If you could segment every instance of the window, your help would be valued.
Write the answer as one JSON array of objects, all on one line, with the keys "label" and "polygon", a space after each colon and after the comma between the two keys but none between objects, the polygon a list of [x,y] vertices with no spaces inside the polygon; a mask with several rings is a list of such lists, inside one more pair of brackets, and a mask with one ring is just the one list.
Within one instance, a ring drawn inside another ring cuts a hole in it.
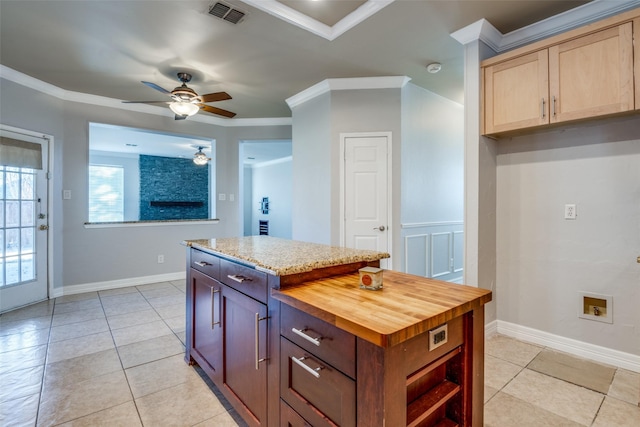
[{"label": "window", "polygon": [[100,165],[92,164],[89,167],[89,222],[112,222],[124,220],[124,169],[120,166]]},{"label": "window", "polygon": [[36,216],[36,205],[38,201],[34,189],[36,171],[32,169],[0,166],[0,286],[16,284],[35,279],[35,247],[34,243]]}]

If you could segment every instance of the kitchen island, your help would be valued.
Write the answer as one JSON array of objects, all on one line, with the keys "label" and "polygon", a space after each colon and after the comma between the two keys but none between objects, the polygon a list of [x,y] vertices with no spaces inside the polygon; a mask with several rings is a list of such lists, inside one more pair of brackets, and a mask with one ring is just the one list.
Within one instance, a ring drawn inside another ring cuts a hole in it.
[{"label": "kitchen island", "polygon": [[482,425],[483,399],[484,304],[491,300],[491,291],[385,270],[382,290],[372,291],[359,288],[358,269],[376,265],[389,254],[292,241],[263,236],[240,238],[187,241],[187,334],[185,358],[188,363],[198,363],[250,426],[377,426]]}]

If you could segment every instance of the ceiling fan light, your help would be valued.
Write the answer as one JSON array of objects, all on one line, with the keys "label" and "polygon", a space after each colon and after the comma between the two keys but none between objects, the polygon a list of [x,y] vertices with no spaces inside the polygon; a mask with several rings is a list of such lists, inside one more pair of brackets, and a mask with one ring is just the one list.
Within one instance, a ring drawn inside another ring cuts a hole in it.
[{"label": "ceiling fan light", "polygon": [[187,102],[173,102],[169,104],[170,109],[177,115],[182,116],[191,116],[195,114],[199,111],[199,107],[193,103]]},{"label": "ceiling fan light", "polygon": [[205,153],[201,152],[203,147],[200,147],[198,151],[194,154],[193,163],[199,166],[207,164],[210,159],[211,161],[211,159],[207,157]]}]

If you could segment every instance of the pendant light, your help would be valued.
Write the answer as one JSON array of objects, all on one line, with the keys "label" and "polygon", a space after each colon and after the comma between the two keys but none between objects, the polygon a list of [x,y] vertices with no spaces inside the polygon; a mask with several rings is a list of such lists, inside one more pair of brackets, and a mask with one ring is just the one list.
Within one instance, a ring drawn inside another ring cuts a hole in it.
[{"label": "pendant light", "polygon": [[201,152],[204,147],[198,147],[198,152],[195,153],[194,156],[193,160],[194,164],[201,166],[201,165],[205,165],[212,159],[207,157],[205,153]]}]

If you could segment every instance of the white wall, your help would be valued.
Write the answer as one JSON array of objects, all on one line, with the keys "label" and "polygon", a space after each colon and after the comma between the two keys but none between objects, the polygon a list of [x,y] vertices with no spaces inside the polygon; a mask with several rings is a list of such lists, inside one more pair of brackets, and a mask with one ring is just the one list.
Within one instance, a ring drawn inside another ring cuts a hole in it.
[{"label": "white wall", "polygon": [[[497,282],[496,286],[498,319],[580,341],[638,355],[640,351],[640,268],[636,261],[640,251],[640,116],[596,122],[589,122],[561,129],[498,140],[497,173]],[[613,296],[613,324],[604,323],[578,318],[579,290]],[[564,220],[564,204],[577,204],[577,220]]]},{"label": "white wall", "polygon": [[296,240],[326,244],[332,244],[331,235],[332,228],[331,219],[332,204],[331,184],[332,177],[331,136],[331,122],[330,118],[331,98],[329,92],[313,99],[299,106],[292,109],[293,126],[292,131],[292,150],[294,161],[292,167],[293,182],[292,189],[292,237]]},{"label": "white wall", "polygon": [[463,229],[464,171],[464,110],[463,106],[409,83],[403,88],[402,101],[401,216],[402,258],[404,262],[401,269],[409,273],[446,280],[461,282],[463,273],[463,248],[464,236]]},{"label": "white wall", "polygon": [[244,165],[243,170],[243,207],[244,205],[243,214],[243,236],[249,236],[253,234],[252,227],[252,215],[255,208],[253,201],[253,187],[252,168],[248,165]]},{"label": "white wall", "polygon": [[[66,287],[185,271],[185,249],[179,242],[189,239],[235,236],[240,235],[241,200],[217,202],[217,216],[220,220],[219,224],[201,225],[167,225],[150,227],[88,229],[83,226],[87,219],[87,167],[89,155],[89,122],[98,122],[216,139],[216,187],[218,193],[239,194],[238,143],[245,139],[291,139],[291,126],[224,127],[193,121],[176,121],[172,118],[60,100],[59,98],[36,91],[6,80],[0,79],[0,109],[3,124],[54,135],[55,141],[54,164],[53,222],[50,231],[54,239],[54,292],[60,292]],[[62,189],[72,190],[72,200],[62,200]],[[165,263],[158,265],[156,256],[161,253],[165,256]]]},{"label": "white wall", "polygon": [[[259,235],[259,220],[269,220],[269,236],[291,239],[292,235],[291,218],[292,206],[291,202],[292,186],[292,159],[290,157],[257,165],[252,168],[252,201],[250,205],[252,214],[251,225],[253,235]],[[269,214],[263,214],[258,210],[259,204],[263,197],[269,197],[270,209]]]},{"label": "white wall", "polygon": [[401,222],[415,222],[456,221],[461,229],[463,192],[463,110],[461,106],[411,84],[399,89],[335,90],[321,95],[293,108],[293,178],[294,182],[293,235],[295,239],[338,245],[340,224],[339,203],[340,134],[352,132],[391,132],[392,136],[392,222],[390,226],[393,238],[391,250],[394,270],[404,270],[404,238]]}]

